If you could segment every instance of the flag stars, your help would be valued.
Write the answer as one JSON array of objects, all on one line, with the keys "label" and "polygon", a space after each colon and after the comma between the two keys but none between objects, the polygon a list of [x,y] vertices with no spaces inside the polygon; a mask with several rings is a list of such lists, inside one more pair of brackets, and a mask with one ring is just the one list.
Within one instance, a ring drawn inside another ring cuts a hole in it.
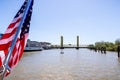
[{"label": "flag stars", "polygon": [[27,2],[28,2],[28,0],[24,1]]},{"label": "flag stars", "polygon": [[27,15],[30,16],[31,16],[31,14]]},{"label": "flag stars", "polygon": [[25,33],[26,32],[29,30],[25,29]]},{"label": "flag stars", "polygon": [[20,13],[22,12],[18,12],[18,15],[22,14]]},{"label": "flag stars", "polygon": [[32,9],[30,9],[30,12],[32,12]]},{"label": "flag stars", "polygon": [[[32,11],[32,6],[30,6],[30,8],[26,16],[26,18],[23,24],[23,26],[21,30],[20,39],[24,38],[24,35],[29,32],[30,23]],[[21,11],[23,11],[23,8],[25,11],[25,7],[26,3],[24,6],[24,7],[21,8]],[[24,12],[20,12],[22,13]],[[31,5],[32,5],[32,4],[31,3]]]},{"label": "flag stars", "polygon": [[23,11],[24,9],[25,8],[20,9]]},{"label": "flag stars", "polygon": [[27,25],[28,28],[30,25]]}]

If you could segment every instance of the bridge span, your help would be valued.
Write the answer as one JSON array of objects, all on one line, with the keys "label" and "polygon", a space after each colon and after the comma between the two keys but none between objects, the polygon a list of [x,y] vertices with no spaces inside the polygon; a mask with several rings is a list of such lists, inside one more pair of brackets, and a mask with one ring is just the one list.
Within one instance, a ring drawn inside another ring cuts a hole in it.
[{"label": "bridge span", "polygon": [[79,42],[79,36],[76,37],[76,44],[69,44],[65,45],[64,43],[64,39],[62,35],[60,38],[60,46],[55,47],[58,48],[62,49],[67,48],[77,48],[75,49],[84,48],[88,48],[88,45],[80,45]]},{"label": "bridge span", "polygon": [[59,45],[55,45],[52,47],[57,48],[63,49],[66,48],[77,48],[75,49],[84,48],[89,48],[88,45],[79,45],[79,47],[75,45],[69,44],[67,45],[63,45],[62,47]]}]

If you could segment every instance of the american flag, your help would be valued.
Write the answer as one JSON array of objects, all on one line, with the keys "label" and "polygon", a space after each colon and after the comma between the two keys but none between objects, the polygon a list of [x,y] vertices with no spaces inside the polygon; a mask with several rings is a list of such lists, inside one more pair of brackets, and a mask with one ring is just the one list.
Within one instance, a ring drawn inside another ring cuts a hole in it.
[{"label": "american flag", "polygon": [[[0,40],[0,67],[2,66],[7,55],[11,46],[13,40],[14,40],[16,32],[17,32],[19,26],[24,14],[25,10],[27,6],[28,0],[25,0],[25,1],[20,9],[17,13],[10,25],[9,25],[7,29],[3,35]],[[14,67],[19,61],[23,53],[24,49],[26,45],[28,35],[29,31],[30,23],[32,12],[33,0],[32,1],[31,3],[25,19],[21,29],[15,45],[11,56],[8,64],[11,70],[14,68]]]}]

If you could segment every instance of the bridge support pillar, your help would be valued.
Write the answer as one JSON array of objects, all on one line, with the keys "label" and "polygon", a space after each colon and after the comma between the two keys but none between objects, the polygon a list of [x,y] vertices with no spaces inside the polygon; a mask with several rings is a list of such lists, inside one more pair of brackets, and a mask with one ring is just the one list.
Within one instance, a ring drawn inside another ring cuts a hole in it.
[{"label": "bridge support pillar", "polygon": [[60,49],[64,49],[63,44],[63,36],[61,36],[60,47]]},{"label": "bridge support pillar", "polygon": [[79,36],[77,36],[77,45],[76,49],[79,49]]}]

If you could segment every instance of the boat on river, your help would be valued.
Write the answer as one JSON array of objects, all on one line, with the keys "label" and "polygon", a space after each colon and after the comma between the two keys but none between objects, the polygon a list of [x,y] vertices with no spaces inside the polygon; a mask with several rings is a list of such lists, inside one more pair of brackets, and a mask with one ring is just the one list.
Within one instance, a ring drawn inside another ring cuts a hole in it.
[{"label": "boat on river", "polygon": [[29,52],[34,51],[42,51],[44,49],[41,47],[25,47],[24,52],[28,52],[31,51]]}]

